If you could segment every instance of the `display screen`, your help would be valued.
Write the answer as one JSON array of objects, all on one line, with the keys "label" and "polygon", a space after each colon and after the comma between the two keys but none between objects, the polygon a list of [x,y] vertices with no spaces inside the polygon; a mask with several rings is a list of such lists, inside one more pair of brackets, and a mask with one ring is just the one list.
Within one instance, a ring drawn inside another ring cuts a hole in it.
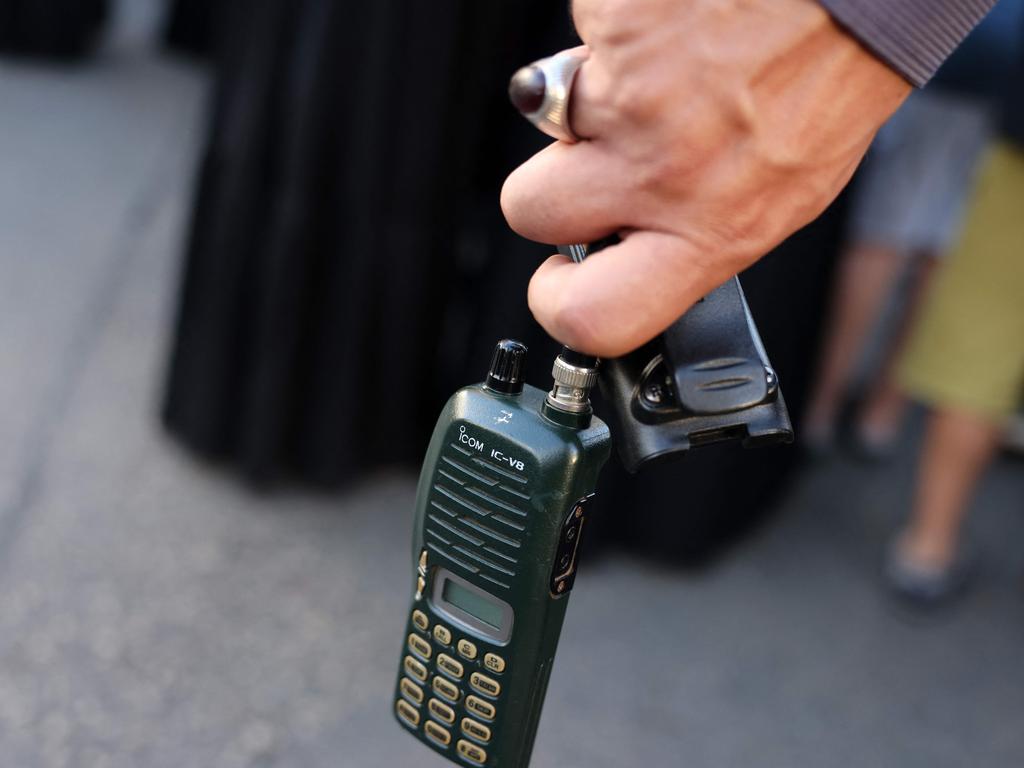
[{"label": "display screen", "polygon": [[466,613],[501,633],[504,629],[503,622],[504,611],[502,605],[487,599],[485,595],[472,591],[450,579],[445,579],[442,591],[442,600]]}]

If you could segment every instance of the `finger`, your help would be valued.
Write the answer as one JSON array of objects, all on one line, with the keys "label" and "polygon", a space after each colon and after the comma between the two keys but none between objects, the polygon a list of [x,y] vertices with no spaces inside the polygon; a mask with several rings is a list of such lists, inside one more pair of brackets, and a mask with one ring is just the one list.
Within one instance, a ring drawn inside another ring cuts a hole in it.
[{"label": "finger", "polygon": [[528,239],[551,244],[586,242],[600,238],[631,225],[628,206],[629,196],[624,180],[627,176],[622,159],[605,152],[598,142],[584,142],[573,144],[556,142],[535,155],[509,175],[503,186],[501,194],[501,207],[511,228]]},{"label": "finger", "polygon": [[583,140],[592,140],[599,139],[607,135],[614,125],[615,114],[612,108],[612,100],[607,97],[610,92],[610,76],[603,57],[590,52],[588,58],[579,68],[574,79],[569,101],[569,123],[573,132]]},{"label": "finger", "polygon": [[639,347],[669,326],[693,304],[735,273],[728,263],[706,257],[685,240],[673,235],[651,232],[636,232],[628,235],[623,242],[594,254],[580,264],[575,264],[560,256],[551,257],[535,273],[529,286],[529,305],[538,322],[557,340],[578,351],[605,357],[618,357]]}]

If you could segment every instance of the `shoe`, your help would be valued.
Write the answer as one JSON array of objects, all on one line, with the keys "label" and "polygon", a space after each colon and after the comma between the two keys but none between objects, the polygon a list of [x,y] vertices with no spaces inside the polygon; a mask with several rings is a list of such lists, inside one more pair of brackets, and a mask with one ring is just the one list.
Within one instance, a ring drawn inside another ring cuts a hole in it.
[{"label": "shoe", "polygon": [[952,563],[944,567],[936,567],[913,562],[904,554],[898,538],[890,544],[884,568],[884,577],[892,593],[903,602],[916,608],[928,610],[944,607],[965,593],[972,582],[975,569],[973,559],[959,553]]}]

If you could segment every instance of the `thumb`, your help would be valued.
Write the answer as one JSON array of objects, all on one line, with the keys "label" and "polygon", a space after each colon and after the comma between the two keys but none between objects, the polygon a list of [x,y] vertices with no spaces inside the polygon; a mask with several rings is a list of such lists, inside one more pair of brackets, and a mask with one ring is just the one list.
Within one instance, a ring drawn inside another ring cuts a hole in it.
[{"label": "thumb", "polygon": [[668,327],[694,303],[736,273],[728,263],[704,256],[691,243],[676,235],[646,231],[628,233],[622,242],[593,254],[578,265],[561,256],[553,256],[540,266],[531,280],[528,297],[530,309],[538,321],[552,337],[578,351],[603,357],[618,357],[637,348]]}]

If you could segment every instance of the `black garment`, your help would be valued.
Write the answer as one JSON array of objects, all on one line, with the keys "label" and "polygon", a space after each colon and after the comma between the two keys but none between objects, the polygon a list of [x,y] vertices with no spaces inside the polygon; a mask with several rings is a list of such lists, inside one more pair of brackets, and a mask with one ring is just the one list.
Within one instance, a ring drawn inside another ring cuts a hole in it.
[{"label": "black garment", "polygon": [[107,0],[0,0],[0,52],[42,57],[75,58],[88,53],[99,29],[107,14]]},{"label": "black garment", "polygon": [[[392,0],[356,4],[322,0],[271,0],[257,4],[236,4],[228,21],[207,151],[200,174],[164,411],[167,427],[197,452],[229,461],[253,482],[287,478],[334,486],[388,464],[418,465],[440,406],[456,388],[483,378],[495,340],[509,336],[529,344],[528,381],[546,388],[556,346],[530,318],[524,298],[530,274],[551,249],[526,242],[508,231],[498,205],[499,188],[508,171],[548,141],[516,114],[506,100],[507,77],[517,66],[573,43],[565,4],[538,0],[462,0],[442,4]],[[709,539],[727,537],[765,508],[795,462],[793,449],[751,452],[717,447],[635,482],[609,474],[603,491],[606,540],[629,540],[642,549],[705,552]],[[800,254],[765,260],[746,279],[749,296],[794,413],[801,410],[836,224],[834,216],[786,246]]]},{"label": "black garment", "polygon": [[[467,281],[496,259],[511,257],[523,262],[523,281],[489,286],[497,304],[514,295],[520,318],[526,271],[542,251],[517,241],[507,254],[498,240],[507,241],[496,202],[503,171],[542,142],[506,102],[507,73],[519,62],[557,47],[569,35],[566,8],[541,1],[418,3],[389,0],[359,4],[321,0],[271,0],[257,4],[234,2],[225,28],[223,58],[210,139],[200,179],[166,407],[167,424],[198,450],[235,459],[257,481],[285,471],[324,484],[346,480],[382,463],[415,462],[442,398],[454,382],[464,383],[471,347],[463,345],[480,315],[470,309],[485,297],[469,293]],[[552,31],[527,39],[527,27]]]},{"label": "black garment", "polygon": [[170,47],[193,54],[204,56],[213,52],[217,41],[221,33],[221,26],[225,3],[221,0],[174,0],[168,13],[165,31],[165,40]]}]

